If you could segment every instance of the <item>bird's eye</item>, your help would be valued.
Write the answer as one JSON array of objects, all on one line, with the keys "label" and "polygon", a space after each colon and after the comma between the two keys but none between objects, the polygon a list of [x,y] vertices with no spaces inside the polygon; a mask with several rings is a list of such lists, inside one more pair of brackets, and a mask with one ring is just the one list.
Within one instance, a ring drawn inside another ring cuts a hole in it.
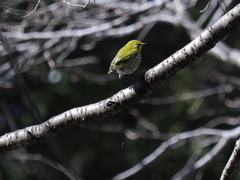
[{"label": "bird's eye", "polygon": [[134,46],[137,47],[139,45],[136,43],[134,43]]}]

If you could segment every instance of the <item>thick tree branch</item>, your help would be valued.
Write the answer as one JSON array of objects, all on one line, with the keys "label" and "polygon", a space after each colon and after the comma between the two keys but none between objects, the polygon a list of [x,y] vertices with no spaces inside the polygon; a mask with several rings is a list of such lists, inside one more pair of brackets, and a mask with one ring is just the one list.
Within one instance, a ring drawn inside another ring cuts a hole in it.
[{"label": "thick tree branch", "polygon": [[223,38],[231,31],[237,28],[240,24],[240,4],[239,4],[215,23],[210,27],[202,32],[196,39],[171,56],[142,75],[143,80],[138,82],[127,88],[120,91],[111,97],[102,101],[89,105],[72,109],[54,117],[41,124],[28,127],[14,132],[8,133],[0,137],[0,152],[12,150],[42,141],[46,135],[53,135],[73,126],[96,120],[103,117],[108,117],[117,113],[127,107],[129,107],[146,97],[160,84],[174,75],[180,70],[190,65],[212,48]]},{"label": "thick tree branch", "polygon": [[213,149],[200,159],[196,162],[195,162],[193,166],[189,167],[190,168],[181,173],[174,176],[172,179],[177,180],[190,180],[194,178],[199,171],[202,171],[212,163],[223,151],[233,140],[239,138],[240,136],[240,126],[237,127],[231,130],[221,131],[223,132],[218,134],[222,136],[218,143],[215,145]]},{"label": "thick tree branch", "polygon": [[240,158],[240,140],[238,140],[235,145],[235,147],[231,156],[227,164],[224,169],[222,174],[220,180],[230,180],[231,176],[232,176],[233,172],[236,168],[239,162]]}]

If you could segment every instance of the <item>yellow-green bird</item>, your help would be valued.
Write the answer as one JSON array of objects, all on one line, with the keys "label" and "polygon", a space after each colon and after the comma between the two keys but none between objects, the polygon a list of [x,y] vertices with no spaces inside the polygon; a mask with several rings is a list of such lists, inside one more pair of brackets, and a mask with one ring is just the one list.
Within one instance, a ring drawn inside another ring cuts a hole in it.
[{"label": "yellow-green bird", "polygon": [[112,61],[109,69],[108,74],[111,73],[116,70],[119,75],[119,77],[120,79],[122,75],[131,74],[137,69],[140,63],[141,59],[141,54],[142,46],[147,43],[142,43],[141,41],[135,40],[131,40],[123,47],[119,50],[117,54]]}]

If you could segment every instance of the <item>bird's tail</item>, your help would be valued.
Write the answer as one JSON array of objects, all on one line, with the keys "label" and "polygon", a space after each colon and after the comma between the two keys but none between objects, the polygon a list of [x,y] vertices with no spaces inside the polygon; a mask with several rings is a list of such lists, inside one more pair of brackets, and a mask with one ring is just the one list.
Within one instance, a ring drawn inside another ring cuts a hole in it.
[{"label": "bird's tail", "polygon": [[114,70],[113,69],[109,69],[108,74],[112,73]]}]

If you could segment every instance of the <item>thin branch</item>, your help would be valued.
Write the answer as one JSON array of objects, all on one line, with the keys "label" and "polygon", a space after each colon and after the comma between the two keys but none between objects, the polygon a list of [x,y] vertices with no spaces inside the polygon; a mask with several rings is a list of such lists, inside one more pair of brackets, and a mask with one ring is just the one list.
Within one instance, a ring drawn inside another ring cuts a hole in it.
[{"label": "thin branch", "polygon": [[84,124],[79,126],[82,128],[83,128],[96,131],[107,132],[107,133],[112,132],[122,132],[124,130],[123,126],[119,125],[104,125],[92,123],[88,123],[90,124]]},{"label": "thin branch", "polygon": [[225,85],[223,85],[211,88],[201,90],[179,94],[167,97],[157,98],[148,98],[141,101],[141,103],[145,104],[154,105],[158,105],[156,106],[162,105],[175,103],[181,101],[185,101],[202,98],[205,97],[217,94],[228,93],[232,92],[233,88],[234,89],[233,85],[229,84]]},{"label": "thin branch", "polygon": [[196,162],[203,150],[202,148],[201,148],[197,145],[195,149],[195,150],[192,155],[187,161],[184,167],[179,171],[171,178],[174,180],[178,179],[176,178],[178,177],[188,169],[193,166],[195,162]]},{"label": "thin branch", "polygon": [[31,108],[31,111],[29,112],[32,112],[33,116],[38,122],[42,122],[42,118],[38,108],[37,109],[36,102],[35,104],[29,94],[29,90],[28,90],[24,79],[22,74],[19,71],[19,64],[15,62],[15,60],[12,55],[11,52],[12,54],[10,47],[8,43],[0,31],[0,42],[2,42],[4,47],[7,52],[9,52],[8,56],[11,67],[13,67],[13,72],[15,73],[17,82],[17,85],[21,91],[21,92],[24,96],[29,104],[29,108]]},{"label": "thin branch", "polygon": [[21,18],[25,18],[31,16],[36,10],[39,5],[39,4],[41,1],[42,0],[38,0],[37,4],[36,5],[32,11],[28,14],[24,16],[21,16]]},{"label": "thin branch", "polygon": [[240,117],[230,117],[226,116],[228,117],[219,117],[208,122],[206,125],[205,125],[201,127],[208,128],[216,128],[214,127],[218,126],[222,124],[225,124],[233,126],[239,125],[240,123]]},{"label": "thin branch", "polygon": [[142,116],[135,118],[138,120],[139,124],[140,124],[145,128],[152,132],[154,138],[155,137],[160,137],[161,135],[161,134],[158,129],[156,125],[152,123]]},{"label": "thin branch", "polygon": [[210,163],[214,161],[214,159],[218,157],[222,152],[224,149],[228,144],[230,139],[227,138],[223,136],[219,142],[214,146],[214,148],[203,157],[196,162],[195,163],[195,164],[184,171],[180,172],[182,173],[176,173],[178,174],[173,176],[175,177],[171,179],[173,180],[187,180],[194,179],[194,178],[198,172],[200,172],[206,168]]},{"label": "thin branch", "polygon": [[78,66],[77,66],[73,68],[68,68],[72,73],[84,78],[90,80],[94,82],[102,85],[109,81],[111,81],[116,80],[116,76],[114,76],[106,74],[95,74],[90,72],[83,69]]},{"label": "thin branch", "polygon": [[157,22],[152,22],[148,24],[141,30],[141,31],[136,39],[141,40],[139,41],[143,41],[143,40],[148,33],[154,26],[156,23]]},{"label": "thin branch", "polygon": [[173,136],[177,134],[175,133],[164,133],[158,132],[158,134],[151,132],[144,131],[133,129],[126,129],[120,125],[104,125],[92,123],[87,123],[89,124],[84,124],[79,126],[82,128],[97,131],[99,131],[109,133],[109,132],[114,133],[120,133],[124,132],[127,138],[132,139],[130,140],[135,140],[139,138],[148,139],[152,139],[167,140]]},{"label": "thin branch", "polygon": [[240,139],[236,142],[235,147],[231,156],[222,173],[220,180],[230,180],[231,177],[238,164],[240,160]]},{"label": "thin branch", "polygon": [[[223,1],[221,3],[220,0],[218,0],[219,5],[221,8],[223,12],[224,15],[227,11],[226,10],[226,5],[224,1],[225,0],[221,0]],[[223,7],[222,5],[223,3]]]},{"label": "thin branch", "polygon": [[[16,64],[11,53],[11,51],[10,47],[8,43],[2,35],[0,31],[0,42],[2,42],[7,52],[8,50],[9,54],[9,60],[15,74],[18,86],[28,103],[27,108],[31,110],[29,112],[32,114],[33,118],[39,122],[41,122],[43,121],[40,113],[38,108],[32,99],[30,95],[26,85],[25,80],[21,73],[19,73],[19,68],[14,64]],[[54,142],[50,142],[52,143],[49,143],[50,147],[54,150],[55,154],[57,155],[59,159],[62,159],[66,162],[61,152],[60,154],[59,148],[56,148],[56,144]],[[50,137],[47,133],[45,136],[45,137],[48,141],[50,138]],[[27,132],[28,135],[32,134],[28,132]],[[0,138],[1,140],[1,136]]]}]

